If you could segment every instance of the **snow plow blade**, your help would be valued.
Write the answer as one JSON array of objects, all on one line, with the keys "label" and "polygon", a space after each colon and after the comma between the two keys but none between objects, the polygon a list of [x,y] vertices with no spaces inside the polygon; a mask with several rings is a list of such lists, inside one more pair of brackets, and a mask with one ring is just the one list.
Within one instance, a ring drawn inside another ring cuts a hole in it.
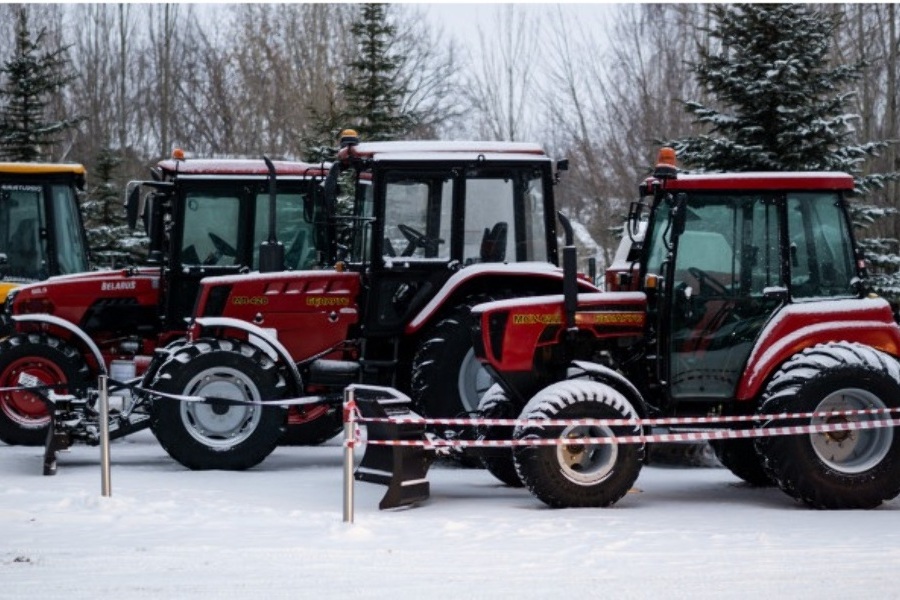
[{"label": "snow plow blade", "polygon": [[[424,423],[373,422],[365,424],[368,442],[362,459],[354,474],[355,480],[387,485],[388,489],[378,506],[382,510],[409,505],[429,499],[430,487],[425,475],[435,457],[434,450],[421,445],[411,446],[371,444],[372,441],[388,440],[422,442],[426,440]],[[356,401],[359,413],[363,419],[385,419],[390,417],[417,418],[417,414],[411,411],[408,406],[410,400],[398,392],[390,399],[361,398],[363,390],[358,390]]]}]

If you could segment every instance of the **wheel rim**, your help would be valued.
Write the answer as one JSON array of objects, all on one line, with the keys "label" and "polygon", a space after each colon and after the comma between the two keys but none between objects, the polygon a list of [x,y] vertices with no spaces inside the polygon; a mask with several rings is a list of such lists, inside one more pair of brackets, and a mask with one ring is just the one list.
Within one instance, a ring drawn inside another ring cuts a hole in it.
[{"label": "wheel rim", "polygon": [[[878,465],[888,454],[893,442],[893,428],[880,427],[867,430],[857,430],[810,434],[810,440],[815,453],[823,463],[833,470],[846,474],[862,473]],[[862,389],[849,388],[830,393],[816,408],[815,412],[845,411],[869,409],[885,409],[886,405],[875,395]],[[820,425],[849,422],[863,422],[877,419],[877,415],[848,415],[846,416],[819,416],[811,418],[811,425]]]},{"label": "wheel rim", "polygon": [[494,380],[488,372],[476,358],[473,349],[469,349],[460,366],[458,381],[458,389],[463,409],[467,412],[472,412],[477,410],[481,398],[490,387],[494,384]]},{"label": "wheel rim", "polygon": [[[231,447],[244,441],[253,434],[261,418],[260,406],[251,404],[243,405],[231,405],[213,402],[206,403],[192,402],[181,402],[181,416],[187,430],[194,439],[207,446],[225,448]],[[213,397],[252,402],[259,402],[261,398],[257,387],[242,372],[235,369],[223,367],[202,371],[190,380],[185,388],[185,395]]]},{"label": "wheel rim", "polygon": [[[561,472],[567,479],[576,484],[585,486],[594,485],[606,479],[612,472],[618,456],[618,446],[614,444],[589,444],[573,443],[556,446],[556,453]],[[614,437],[614,433],[608,426],[587,426],[578,425],[568,427],[563,431],[560,437],[576,441],[581,438],[598,437]]]},{"label": "wheel rim", "polygon": [[[13,391],[0,394],[0,410],[12,421],[20,426],[28,428],[39,428],[45,426],[49,423],[50,417],[46,404],[40,396],[34,393],[25,391]],[[64,384],[67,380],[66,375],[55,363],[35,357],[23,357],[10,364],[0,379],[2,387],[13,387],[21,385],[19,381],[22,376],[35,379],[44,385],[57,384]]]}]

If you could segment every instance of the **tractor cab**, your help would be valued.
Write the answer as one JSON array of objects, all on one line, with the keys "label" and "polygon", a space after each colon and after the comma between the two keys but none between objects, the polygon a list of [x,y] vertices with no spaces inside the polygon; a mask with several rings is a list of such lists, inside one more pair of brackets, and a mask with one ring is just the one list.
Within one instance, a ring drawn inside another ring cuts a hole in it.
[{"label": "tractor cab", "polygon": [[718,401],[735,396],[753,347],[764,327],[788,305],[804,306],[811,316],[821,302],[861,297],[862,263],[858,259],[844,197],[855,187],[851,176],[841,173],[749,173],[676,175],[673,153],[663,153],[653,178],[641,186],[645,201],[631,214],[632,230],[643,212],[649,212],[641,260],[643,289],[649,298],[649,322],[656,351],[649,354],[658,360],[657,373],[670,401]]},{"label": "tractor cab", "polygon": [[565,163],[555,163],[536,144],[481,142],[385,142],[359,143],[352,130],[342,133],[342,147],[326,183],[326,191],[343,184],[333,196],[335,254],[348,269],[368,274],[367,328],[371,334],[396,333],[416,312],[420,311],[453,274],[468,267],[530,262],[557,263],[557,253],[552,190],[558,169],[565,169]]},{"label": "tractor cab", "polygon": [[44,280],[50,276],[83,272],[89,269],[88,250],[78,206],[77,190],[84,189],[86,170],[81,164],[0,163],[0,280],[0,302],[4,299],[10,289],[24,283]]},{"label": "tractor cab", "polygon": [[203,277],[263,270],[304,270],[318,267],[325,262],[326,239],[323,229],[315,227],[323,212],[321,186],[324,172],[321,166],[297,162],[232,159],[185,159],[182,151],[176,149],[172,159],[161,161],[152,172],[154,180],[129,183],[125,204],[131,226],[135,227],[140,216],[150,240],[149,259],[167,270],[162,310],[166,317],[181,322],[190,314],[200,281]]}]

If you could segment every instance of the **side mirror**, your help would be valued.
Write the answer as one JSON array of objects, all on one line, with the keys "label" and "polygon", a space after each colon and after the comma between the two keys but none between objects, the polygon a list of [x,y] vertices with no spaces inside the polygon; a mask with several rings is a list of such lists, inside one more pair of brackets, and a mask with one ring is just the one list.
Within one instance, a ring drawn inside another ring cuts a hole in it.
[{"label": "side mirror", "polygon": [[5,279],[8,269],[8,257],[6,253],[0,252],[0,279]]},{"label": "side mirror", "polygon": [[141,186],[139,182],[130,182],[126,188],[126,193],[125,208],[128,227],[133,230],[137,225],[137,221],[141,211]]}]

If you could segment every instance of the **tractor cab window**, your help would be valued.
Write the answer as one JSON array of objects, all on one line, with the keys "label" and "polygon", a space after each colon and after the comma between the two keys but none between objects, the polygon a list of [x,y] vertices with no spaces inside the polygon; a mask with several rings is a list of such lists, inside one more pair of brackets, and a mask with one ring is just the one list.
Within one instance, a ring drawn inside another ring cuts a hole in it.
[{"label": "tractor cab window", "polygon": [[548,261],[546,242],[543,179],[540,174],[525,170],[494,171],[473,169],[466,172],[465,191],[465,216],[463,256],[464,264],[498,262]]},{"label": "tractor cab window", "polygon": [[0,189],[0,252],[7,254],[7,278],[31,280],[46,278],[46,251],[45,242],[41,232],[45,225],[45,219],[43,207],[43,187],[38,185],[3,185]]},{"label": "tractor cab window", "polygon": [[240,198],[232,195],[213,195],[207,192],[188,192],[185,197],[185,216],[183,225],[181,255],[182,263],[187,266],[232,266],[237,264],[238,235],[240,224]]},{"label": "tractor cab window", "polygon": [[[300,270],[312,268],[317,261],[315,233],[313,221],[307,218],[304,205],[308,200],[306,193],[279,193],[276,197],[276,237],[285,247],[285,268],[292,270]],[[269,193],[257,193],[255,203],[255,220],[252,270],[259,269],[259,245],[268,239],[269,205]]]},{"label": "tractor cab window", "polygon": [[803,299],[856,296],[852,284],[855,274],[852,246],[845,214],[841,207],[838,196],[832,193],[794,193],[787,196],[788,231],[791,278],[791,294],[794,299]]},{"label": "tractor cab window", "polygon": [[82,225],[76,202],[73,200],[74,192],[71,187],[64,185],[52,185],[51,190],[51,200],[53,204],[53,225],[55,232],[56,247],[55,251],[59,274],[66,274],[88,271],[88,257],[82,233]]},{"label": "tractor cab window", "polygon": [[449,176],[424,174],[408,175],[398,173],[387,176],[385,186],[385,222],[382,254],[386,258],[400,257],[450,259],[450,235],[453,182]]},{"label": "tractor cab window", "polygon": [[[777,201],[774,196],[753,194],[731,195],[689,195],[685,201],[686,219],[683,233],[676,238],[675,262],[667,297],[669,302],[671,393],[674,398],[714,398],[731,397],[740,378],[742,368],[760,329],[781,301],[778,296],[766,293],[767,289],[783,287],[781,268]],[[658,256],[654,264],[662,263]]]}]

